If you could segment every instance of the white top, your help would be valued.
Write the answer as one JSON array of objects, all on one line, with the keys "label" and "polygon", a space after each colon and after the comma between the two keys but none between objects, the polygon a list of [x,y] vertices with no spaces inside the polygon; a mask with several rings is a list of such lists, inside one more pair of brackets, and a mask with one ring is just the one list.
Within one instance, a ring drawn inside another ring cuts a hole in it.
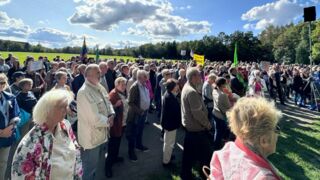
[{"label": "white top", "polygon": [[74,170],[76,162],[76,148],[74,144],[70,138],[68,136],[61,128],[59,124],[58,124],[56,128],[55,134],[53,137],[53,143],[51,159],[51,163],[50,180],[72,179],[73,179],[74,175]]}]

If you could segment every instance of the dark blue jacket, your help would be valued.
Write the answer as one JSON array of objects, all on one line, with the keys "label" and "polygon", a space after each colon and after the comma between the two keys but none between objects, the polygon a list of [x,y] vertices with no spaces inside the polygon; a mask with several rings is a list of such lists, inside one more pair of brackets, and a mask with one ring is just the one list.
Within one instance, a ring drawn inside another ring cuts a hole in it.
[{"label": "dark blue jacket", "polygon": [[[3,97],[6,101],[9,101],[9,116],[8,120],[9,122],[5,122],[5,116],[0,110],[0,129],[3,129],[7,127],[10,120],[12,120],[14,118],[19,117],[20,111],[19,107],[16,100],[15,96],[10,93],[4,92],[5,91],[1,92]],[[12,136],[8,138],[1,138],[0,136],[0,148],[3,147],[7,147],[11,146],[16,139],[16,129],[14,129]]]},{"label": "dark blue jacket", "polygon": [[179,128],[181,123],[181,111],[179,102],[176,96],[174,95],[170,92],[166,91],[166,92],[164,95],[163,103],[162,105],[161,124],[163,128],[164,129],[170,131],[174,130]]}]

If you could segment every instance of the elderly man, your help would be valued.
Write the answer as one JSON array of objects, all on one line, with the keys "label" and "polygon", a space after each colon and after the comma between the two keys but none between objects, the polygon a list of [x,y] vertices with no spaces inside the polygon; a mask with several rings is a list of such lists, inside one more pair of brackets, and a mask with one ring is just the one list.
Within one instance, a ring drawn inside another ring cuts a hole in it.
[{"label": "elderly man", "polygon": [[212,153],[212,139],[208,138],[210,137],[211,122],[208,120],[208,114],[207,109],[205,105],[199,92],[202,82],[200,73],[197,68],[189,68],[187,71],[187,82],[184,86],[181,96],[181,105],[182,123],[186,130],[184,142],[184,146],[181,177],[183,180],[188,179],[186,180],[192,179],[192,174],[191,170],[196,161],[200,161],[200,165],[209,165],[210,157]]},{"label": "elderly man", "polygon": [[110,92],[109,89],[108,84],[106,78],[106,76],[105,76],[108,70],[108,66],[106,62],[100,62],[99,64],[100,72],[101,70],[100,84],[105,88],[108,93]]},{"label": "elderly man", "polygon": [[149,108],[150,103],[149,92],[146,86],[146,82],[148,79],[146,71],[142,70],[138,70],[137,75],[137,80],[131,87],[129,93],[129,106],[126,131],[126,136],[128,140],[128,151],[130,160],[134,162],[137,161],[137,157],[135,153],[135,148],[144,152],[147,152],[149,149],[143,145],[142,140],[144,125],[147,114],[147,111]]},{"label": "elderly man", "polygon": [[100,70],[98,65],[94,64],[89,64],[85,70],[85,82],[78,92],[77,100],[78,118],[78,137],[79,143],[83,148],[81,155],[83,163],[83,167],[84,171],[83,178],[85,180],[90,180],[94,179],[95,173],[98,163],[99,159],[100,145],[104,144],[108,140],[109,129],[112,125],[115,112],[112,105],[108,99],[108,94],[104,87],[100,83]]}]

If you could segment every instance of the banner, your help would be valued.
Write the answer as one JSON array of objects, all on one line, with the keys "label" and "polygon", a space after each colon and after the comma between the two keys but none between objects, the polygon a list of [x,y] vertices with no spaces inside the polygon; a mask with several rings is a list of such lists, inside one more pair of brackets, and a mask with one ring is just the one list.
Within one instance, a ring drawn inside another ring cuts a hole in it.
[{"label": "banner", "polygon": [[205,59],[206,58],[202,55],[194,54],[193,56],[193,60],[195,60],[197,64],[204,65]]},{"label": "banner", "polygon": [[186,50],[181,50],[181,54],[180,52],[181,56],[185,56],[186,54]]},{"label": "banner", "polygon": [[44,66],[42,61],[33,61],[29,63],[29,68],[28,66],[29,71],[37,71],[42,69],[43,67]]},{"label": "banner", "polygon": [[233,65],[235,68],[238,64],[238,60],[237,47],[237,41],[235,44],[234,56],[234,60]]}]

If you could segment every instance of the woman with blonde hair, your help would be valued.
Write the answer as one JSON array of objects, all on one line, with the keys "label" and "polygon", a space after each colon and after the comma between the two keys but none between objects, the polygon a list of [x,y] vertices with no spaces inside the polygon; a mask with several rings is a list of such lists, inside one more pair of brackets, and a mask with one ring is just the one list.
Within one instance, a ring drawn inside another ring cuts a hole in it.
[{"label": "woman with blonde hair", "polygon": [[80,155],[80,147],[77,142],[70,125],[68,121],[64,120],[69,104],[73,99],[73,95],[69,92],[65,90],[52,90],[42,96],[34,108],[33,113],[33,120],[36,125],[26,134],[19,144],[17,148],[13,159],[11,173],[13,179],[81,179],[83,173]]},{"label": "woman with blonde hair", "polygon": [[229,142],[224,146],[222,150],[214,152],[210,165],[211,172],[210,175],[210,179],[280,179],[270,162],[266,158],[275,152],[277,140],[280,133],[280,129],[278,125],[278,122],[281,117],[281,112],[277,110],[274,104],[263,98],[243,98],[239,100],[228,114],[229,124],[232,131],[237,137],[236,142]]}]

